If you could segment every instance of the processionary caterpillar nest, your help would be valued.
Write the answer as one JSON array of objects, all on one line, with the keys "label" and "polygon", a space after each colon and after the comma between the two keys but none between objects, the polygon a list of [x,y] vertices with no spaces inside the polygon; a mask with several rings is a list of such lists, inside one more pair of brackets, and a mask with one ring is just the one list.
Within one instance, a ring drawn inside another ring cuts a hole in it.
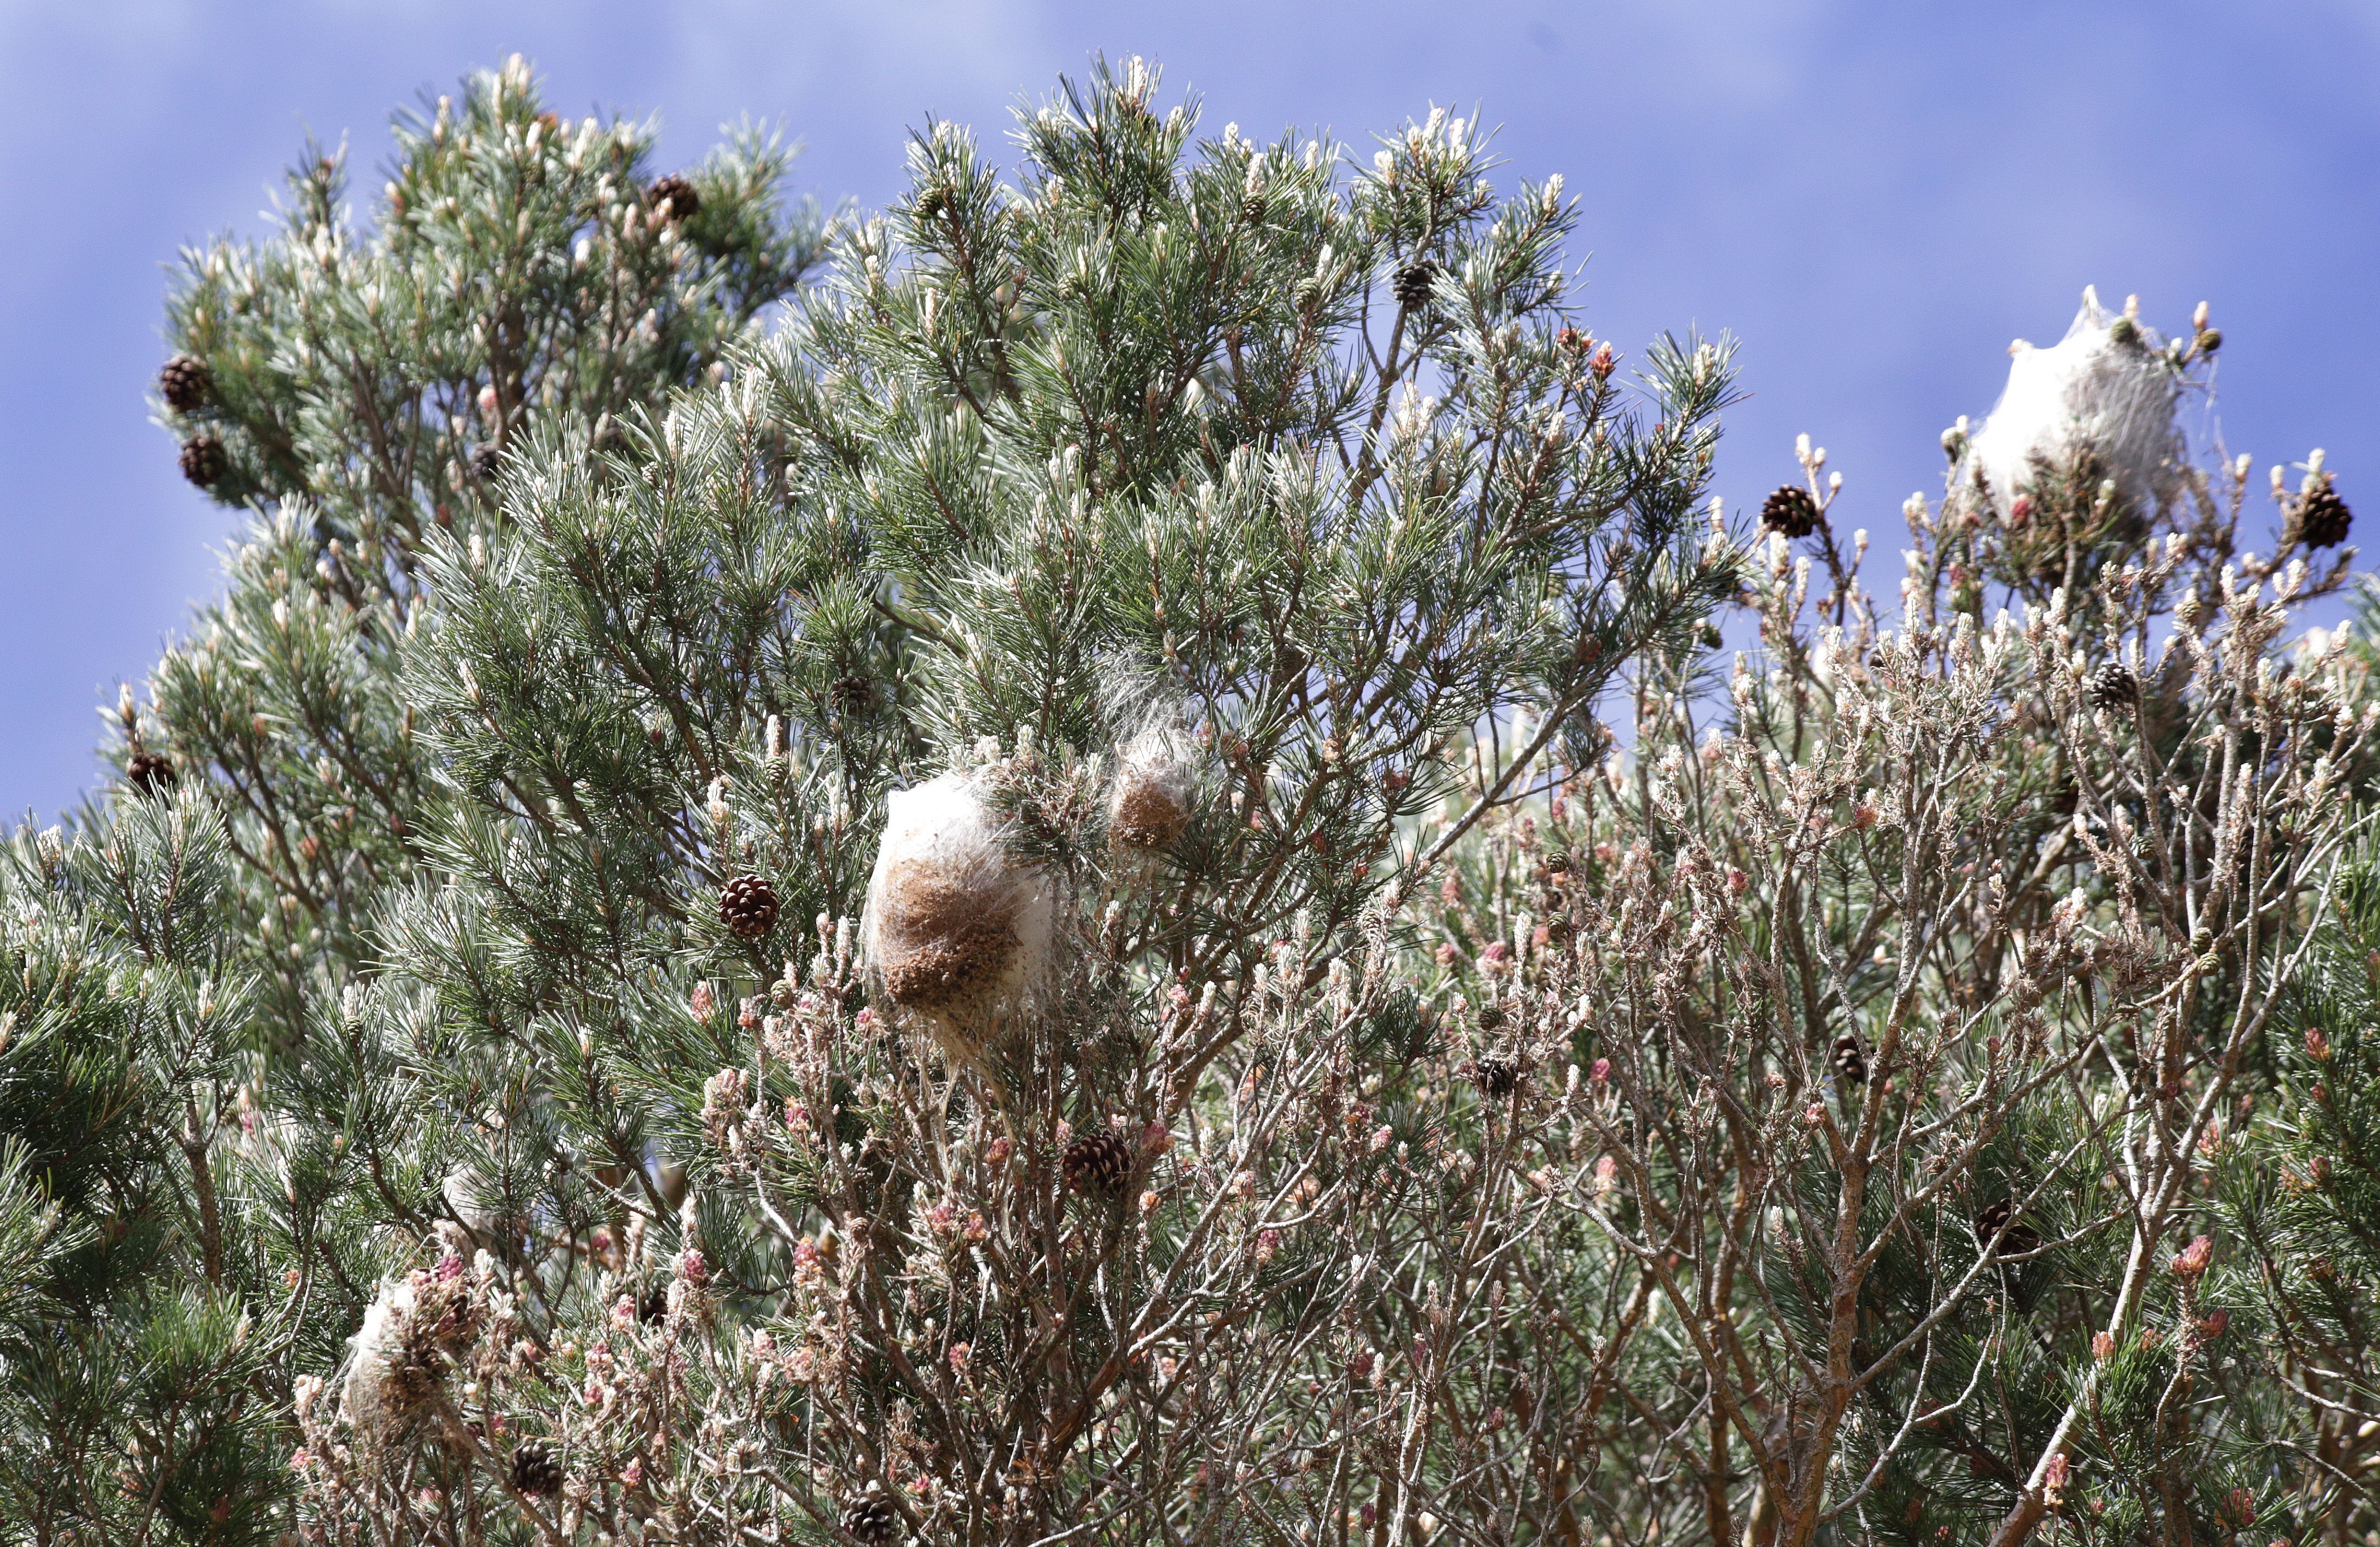
[{"label": "processionary caterpillar nest", "polygon": [[910,791],[892,792],[863,919],[863,940],[870,968],[892,1005],[927,1026],[952,1053],[971,1061],[1048,977],[1055,909],[1048,876],[1039,866],[1014,859],[1000,842],[1000,821],[988,807],[979,775],[953,771]]},{"label": "processionary caterpillar nest", "polygon": [[1968,465],[1985,481],[1991,502],[2004,518],[2043,465],[2060,468],[2086,457],[2132,500],[2152,500],[2171,482],[2186,451],[2174,421],[2182,382],[2155,334],[2128,316],[2110,313],[2100,305],[2095,290],[2085,289],[2081,308],[2061,343],[2045,349],[2019,340],[2014,345],[2007,387],[1969,449]]},{"label": "processionary caterpillar nest", "polygon": [[1164,849],[1173,843],[1189,824],[1196,792],[1195,781],[1176,732],[1154,727],[1137,736],[1123,750],[1109,804],[1109,832],[1113,841],[1123,848],[1146,852]]}]

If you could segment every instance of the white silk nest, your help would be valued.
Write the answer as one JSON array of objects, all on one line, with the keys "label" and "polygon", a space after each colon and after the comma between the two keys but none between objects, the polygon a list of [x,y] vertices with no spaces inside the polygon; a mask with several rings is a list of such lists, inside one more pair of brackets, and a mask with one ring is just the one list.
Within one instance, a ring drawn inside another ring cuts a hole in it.
[{"label": "white silk nest", "polygon": [[1002,843],[1001,820],[988,804],[981,774],[956,770],[888,797],[887,816],[862,918],[862,949],[875,985],[903,1017],[930,1032],[957,1058],[972,1064],[1050,982],[1057,909],[1053,888],[1042,867],[1013,857]]},{"label": "white silk nest", "polygon": [[2017,341],[2005,391],[1968,448],[1968,466],[1982,478],[1995,510],[2005,519],[2017,497],[2028,492],[2041,463],[2061,467],[2087,455],[2127,498],[2155,503],[2169,489],[2186,451],[2175,419],[2182,382],[2156,333],[2102,307],[2094,289],[2085,289],[2081,308],[2061,342],[2046,348]]}]

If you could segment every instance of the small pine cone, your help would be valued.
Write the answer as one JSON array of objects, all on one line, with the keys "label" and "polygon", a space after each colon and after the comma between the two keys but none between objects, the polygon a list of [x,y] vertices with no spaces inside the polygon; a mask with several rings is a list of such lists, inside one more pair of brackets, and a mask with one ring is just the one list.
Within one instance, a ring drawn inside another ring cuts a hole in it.
[{"label": "small pine cone", "polygon": [[2087,693],[2090,703],[2095,708],[2117,711],[2137,701],[2139,695],[2138,680],[2131,670],[2119,661],[2108,661],[2090,679]]},{"label": "small pine cone", "polygon": [[667,175],[657,179],[647,188],[647,203],[664,213],[671,222],[683,222],[699,212],[701,201],[698,191],[688,180],[676,175]]},{"label": "small pine cone", "polygon": [[511,1479],[516,1490],[524,1495],[543,1496],[557,1493],[562,1487],[565,1475],[559,1458],[552,1448],[541,1442],[526,1440],[515,1450],[511,1464]]},{"label": "small pine cone", "polygon": [[468,458],[469,470],[474,478],[483,482],[494,477],[501,465],[502,452],[495,446],[483,444],[472,450]]},{"label": "small pine cone", "polygon": [[1475,1080],[1482,1093],[1490,1099],[1500,1100],[1510,1096],[1518,1085],[1520,1070],[1512,1062],[1504,1058],[1490,1057],[1477,1060],[1473,1070]]},{"label": "small pine cone", "polygon": [[158,380],[160,391],[169,407],[179,413],[189,413],[205,403],[212,392],[212,384],[211,369],[201,361],[188,356],[177,356],[162,368]]},{"label": "small pine cone", "polygon": [[1781,534],[1791,540],[1808,537],[1816,527],[1820,513],[1815,502],[1806,489],[1787,484],[1779,487],[1767,497],[1761,508],[1761,522],[1765,529]]},{"label": "small pine cone", "polygon": [[128,783],[143,796],[155,796],[169,791],[178,782],[178,772],[169,758],[162,754],[144,751],[134,755],[128,764],[126,776]]},{"label": "small pine cone", "polygon": [[896,1509],[888,1499],[872,1494],[853,1501],[841,1513],[840,1527],[846,1538],[866,1547],[883,1547],[894,1541],[898,1533],[900,1522]]},{"label": "small pine cone", "polygon": [[1497,1005],[1489,1004],[1480,1007],[1476,1013],[1475,1023],[1482,1032],[1492,1032],[1500,1028],[1505,1022],[1505,1012]]},{"label": "small pine cone", "polygon": [[191,437],[183,443],[179,455],[179,469],[189,482],[201,489],[210,488],[221,480],[228,470],[228,456],[223,442],[212,435],[204,433]]},{"label": "small pine cone", "polygon": [[732,878],[722,890],[718,912],[722,923],[740,938],[756,941],[769,935],[776,924],[780,909],[779,898],[771,883],[761,876],[747,874]]},{"label": "small pine cone", "polygon": [[1392,286],[1395,298],[1407,308],[1420,308],[1429,304],[1439,266],[1430,260],[1420,260],[1400,268],[1394,276]]},{"label": "small pine cone", "polygon": [[1069,1144],[1062,1154],[1062,1172],[1068,1190],[1111,1198],[1120,1193],[1130,1177],[1134,1158],[1123,1141],[1111,1132],[1103,1130],[1088,1133]]},{"label": "small pine cone", "polygon": [[828,688],[828,700],[832,708],[842,714],[864,714],[875,706],[876,691],[873,683],[865,675],[850,673],[837,678]]},{"label": "small pine cone", "polygon": [[1978,1238],[1991,1255],[2022,1256],[2039,1250],[2043,1243],[2038,1234],[2030,1227],[2013,1219],[2014,1212],[2011,1203],[2004,1200],[1986,1206],[1976,1215],[1975,1229]]},{"label": "small pine cone", "polygon": [[2351,524],[2351,514],[2346,502],[2338,496],[2326,477],[2316,489],[2304,497],[2298,510],[2296,524],[2299,539],[2310,550],[2340,545],[2346,541]]},{"label": "small pine cone", "polygon": [[1830,1063],[1835,1071],[1849,1083],[1857,1085],[1865,1083],[1868,1070],[1865,1054],[1855,1033],[1846,1033],[1837,1038],[1832,1045]]}]

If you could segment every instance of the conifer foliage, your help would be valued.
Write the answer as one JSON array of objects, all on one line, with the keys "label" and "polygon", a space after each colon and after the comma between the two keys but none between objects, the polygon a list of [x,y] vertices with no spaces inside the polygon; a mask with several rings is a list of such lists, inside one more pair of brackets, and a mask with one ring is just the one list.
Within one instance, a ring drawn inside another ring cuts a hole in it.
[{"label": "conifer foliage", "polygon": [[[2344,502],[2318,453],[2278,505],[2277,555],[2248,553],[2246,460],[2195,465],[2170,418],[2215,346],[2087,305],[2063,344],[2025,357],[1992,424],[1952,431],[1943,497],[1912,499],[1898,610],[1880,610],[1823,448],[1742,523],[1706,503],[1728,347],[1662,338],[1626,364],[1572,307],[1563,257],[1580,216],[1556,178],[1499,193],[1480,127],[1435,112],[1357,161],[1329,142],[1214,133],[1134,59],[1020,112],[1006,168],[959,126],[926,125],[890,211],[825,227],[776,203],[782,157],[750,138],[688,172],[647,167],[641,130],[552,120],[516,66],[410,125],[373,235],[334,218],[337,159],[308,163],[284,238],[193,257],[160,391],[174,434],[222,449],[211,491],[258,510],[225,599],[118,714],[126,783],[73,831],[19,835],[0,888],[0,1384],[10,1539],[427,1542],[1471,1543],[2304,1541],[2374,1527],[2370,1165],[2375,861],[2356,830],[2380,709],[2350,634],[2289,638],[2291,609],[2347,584]],[[1714,660],[1718,610],[1737,609],[1758,649]]]}]

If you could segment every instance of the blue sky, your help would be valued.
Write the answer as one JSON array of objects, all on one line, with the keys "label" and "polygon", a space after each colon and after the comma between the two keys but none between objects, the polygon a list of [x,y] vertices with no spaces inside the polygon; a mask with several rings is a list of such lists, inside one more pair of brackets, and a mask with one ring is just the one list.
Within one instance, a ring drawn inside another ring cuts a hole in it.
[{"label": "blue sky", "polygon": [[2227,443],[2267,464],[2326,447],[2342,491],[2380,535],[2380,0],[1939,5],[1767,2],[1216,3],[1163,7],[912,0],[826,6],[782,3],[350,3],[0,0],[0,813],[55,813],[93,780],[97,715],[217,585],[217,556],[232,525],[178,479],[171,441],[147,422],[143,393],[158,363],[163,268],[182,243],[257,225],[270,188],[308,132],[350,138],[361,166],[383,158],[390,109],[517,50],[537,63],[557,106],[659,113],[666,159],[690,159],[748,111],[803,139],[802,188],[879,207],[896,187],[905,130],[937,114],[1000,132],[1009,106],[1098,51],[1144,54],[1204,97],[1208,128],[1324,127],[1356,146],[1434,103],[1483,111],[1515,176],[1560,171],[1585,206],[1585,320],[1626,347],[1687,324],[1736,334],[1750,400],[1731,415],[1718,485],[1740,509],[1792,474],[1792,436],[1811,431],[1848,479],[1838,524],[1869,526],[1888,557],[1909,491],[1937,487],[1939,429],[1996,397],[2011,337],[2055,340],[2087,283],[2172,330],[2204,296],[2226,335],[2218,412]]}]

